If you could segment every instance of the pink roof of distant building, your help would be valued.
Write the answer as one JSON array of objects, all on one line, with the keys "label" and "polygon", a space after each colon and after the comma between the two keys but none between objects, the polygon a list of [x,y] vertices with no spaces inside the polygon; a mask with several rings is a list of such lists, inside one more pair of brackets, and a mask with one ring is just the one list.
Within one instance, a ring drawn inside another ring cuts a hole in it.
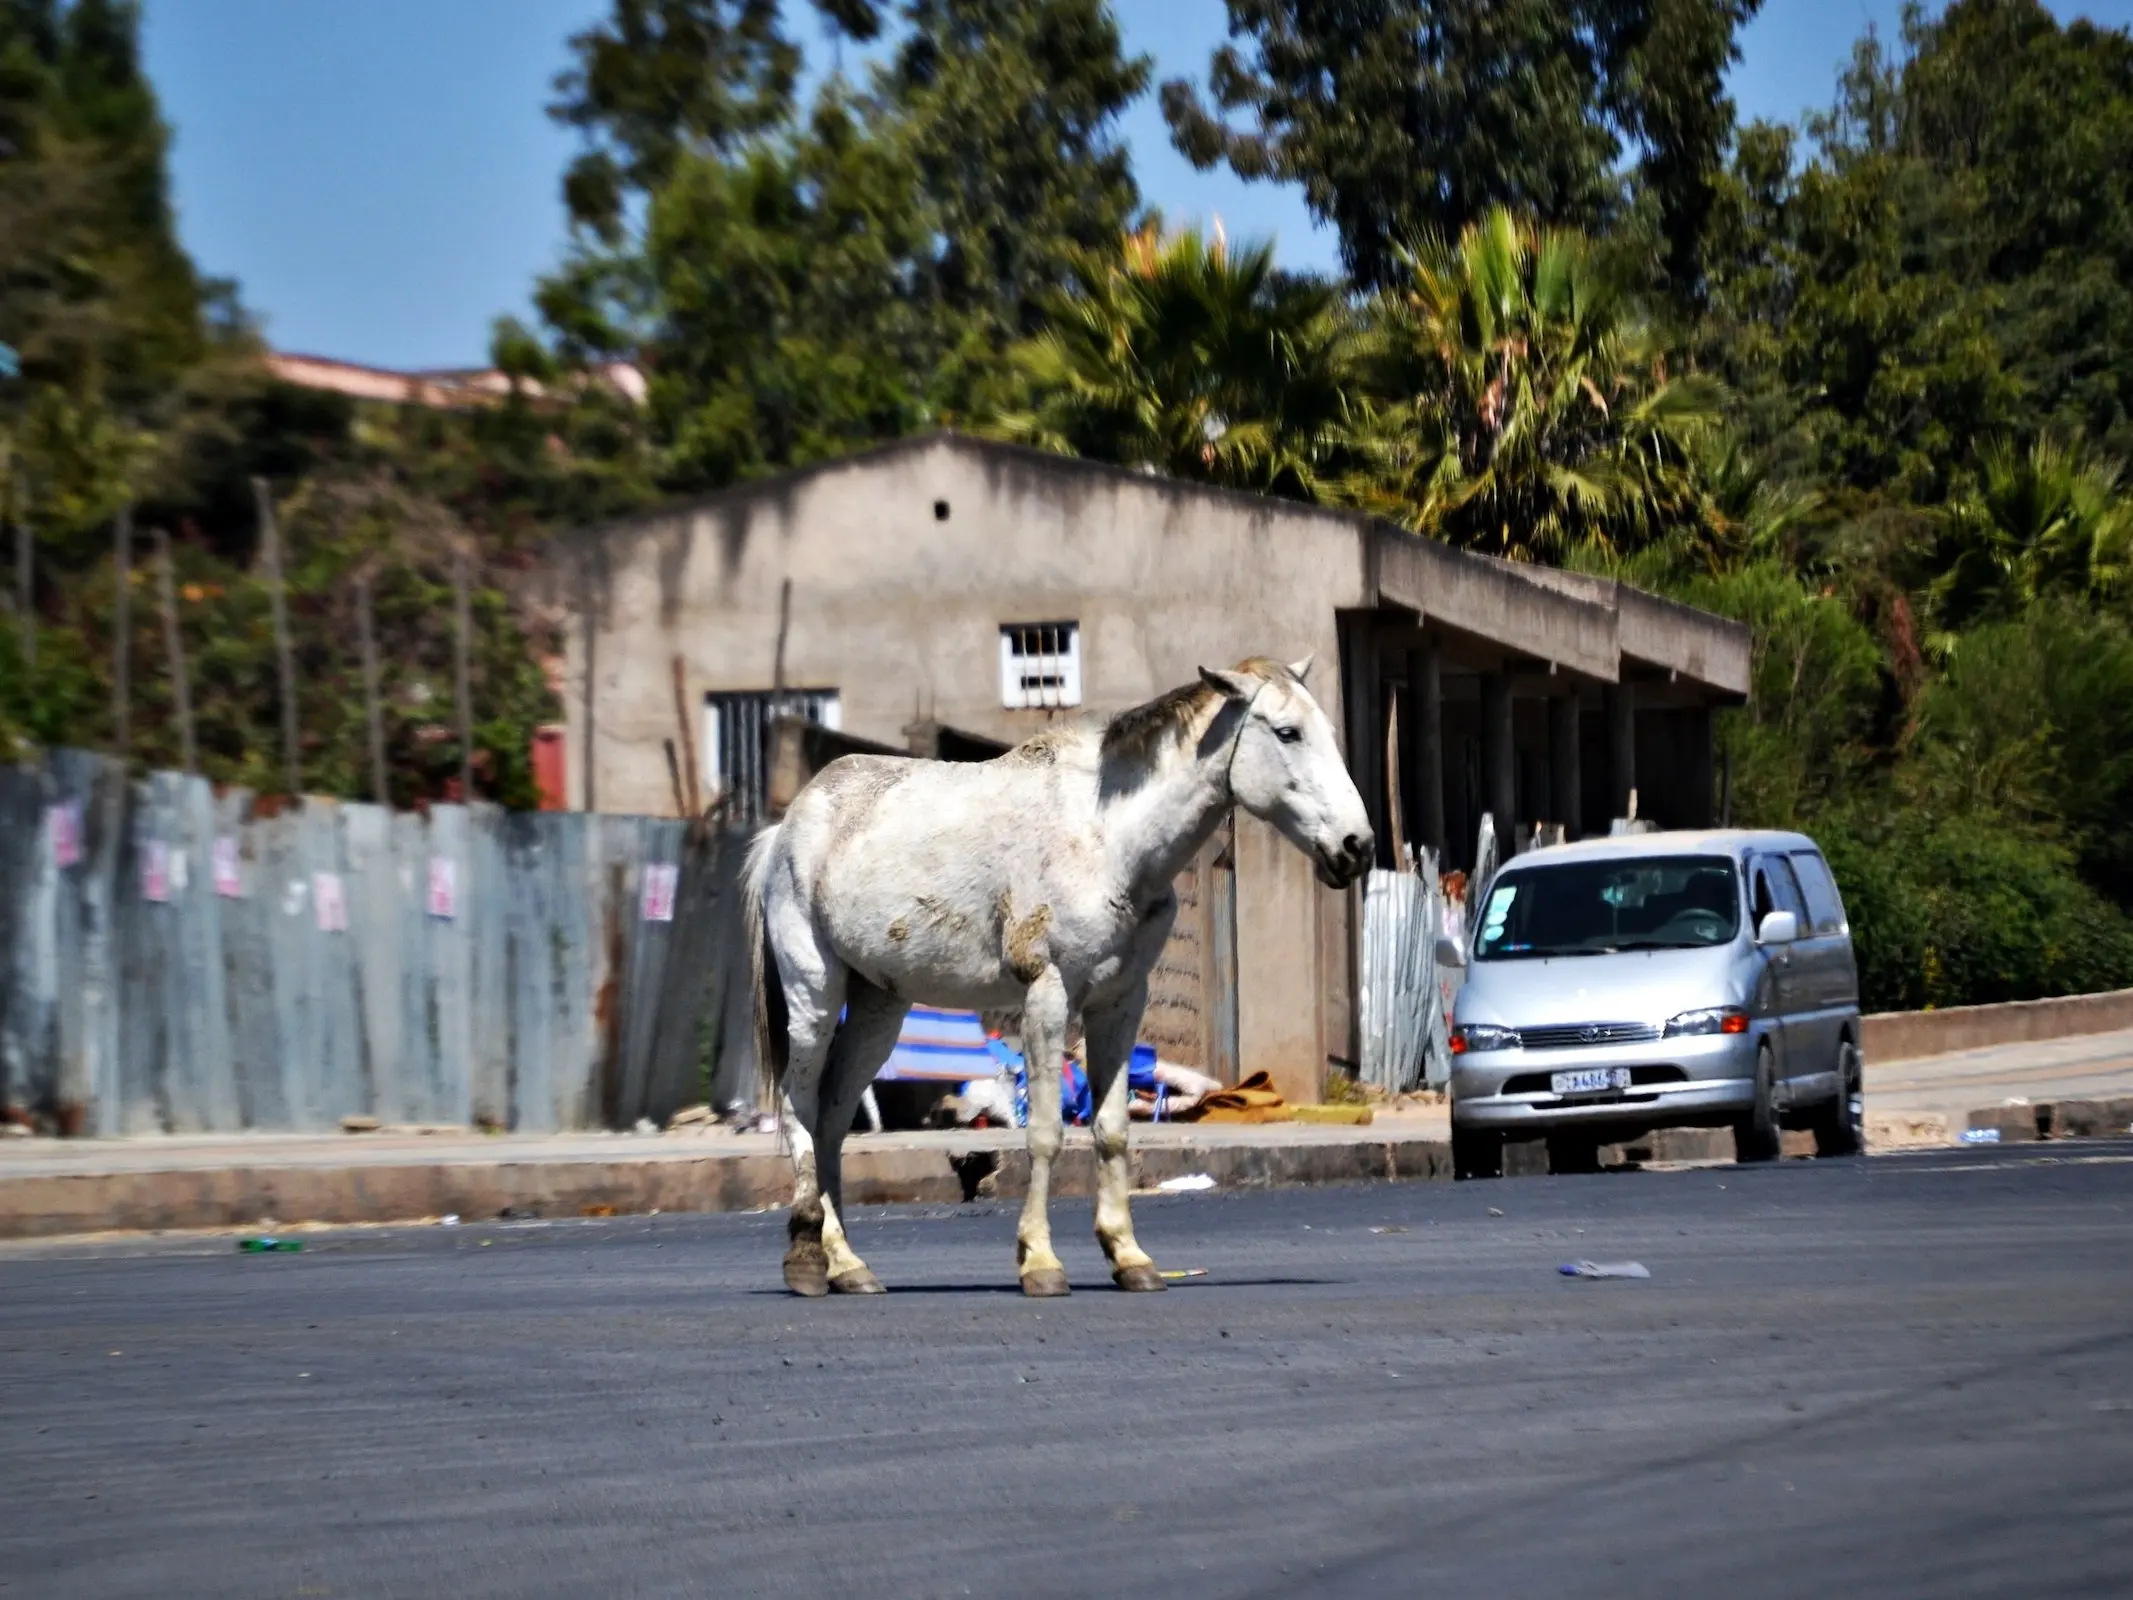
[{"label": "pink roof of distant building", "polygon": [[[265,359],[269,370],[283,382],[310,389],[343,394],[356,399],[445,410],[455,410],[495,404],[511,394],[513,379],[494,369],[400,371],[305,354],[270,352]],[[642,403],[648,388],[641,370],[626,362],[610,362],[596,369],[600,378],[634,403]],[[542,385],[522,380],[524,391],[537,398],[546,396]]]}]

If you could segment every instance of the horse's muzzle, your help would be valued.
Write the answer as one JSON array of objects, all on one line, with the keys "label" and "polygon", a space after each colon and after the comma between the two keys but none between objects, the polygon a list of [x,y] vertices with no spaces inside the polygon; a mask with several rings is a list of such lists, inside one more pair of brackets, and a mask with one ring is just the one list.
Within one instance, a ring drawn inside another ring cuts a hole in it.
[{"label": "horse's muzzle", "polygon": [[1335,890],[1345,888],[1362,877],[1375,861],[1374,838],[1369,834],[1345,836],[1340,850],[1330,850],[1321,845],[1317,851],[1317,874],[1324,885]]}]

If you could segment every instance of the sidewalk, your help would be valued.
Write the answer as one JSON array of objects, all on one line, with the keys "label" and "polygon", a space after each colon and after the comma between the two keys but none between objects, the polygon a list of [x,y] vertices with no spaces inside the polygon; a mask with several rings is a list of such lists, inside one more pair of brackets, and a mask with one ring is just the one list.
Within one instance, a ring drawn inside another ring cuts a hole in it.
[{"label": "sidewalk", "polygon": [[[0,1240],[94,1231],[400,1221],[454,1215],[481,1221],[505,1215],[554,1218],[661,1210],[761,1210],[788,1203],[791,1167],[771,1136],[708,1126],[650,1134],[483,1135],[471,1132],[202,1136],[103,1141],[23,1139],[0,1142]],[[2007,1139],[2123,1131],[2133,1122],[2133,1030],[1867,1065],[1869,1143],[1875,1150],[1955,1142],[1968,1127],[1996,1126]],[[1206,1172],[1222,1189],[1451,1176],[1448,1112],[1442,1106],[1379,1112],[1370,1126],[1135,1124],[1132,1133],[1136,1187]],[[1020,1130],[855,1134],[846,1153],[846,1196],[852,1203],[958,1203],[981,1195],[1011,1198],[1026,1192],[1027,1162]],[[1617,1156],[1663,1161],[1730,1157],[1729,1133],[1685,1129],[1618,1147]],[[1053,1192],[1065,1198],[1091,1194],[1095,1168],[1088,1129],[1069,1129]],[[1531,1170],[1536,1146],[1512,1170]]]},{"label": "sidewalk", "polygon": [[[0,1145],[0,1239],[89,1231],[396,1221],[451,1215],[484,1220],[501,1216],[564,1217],[658,1210],[754,1210],[783,1206],[791,1196],[791,1166],[771,1135],[712,1128],[649,1134],[485,1135],[462,1132],[169,1137],[123,1141],[19,1140]],[[1444,1111],[1380,1114],[1370,1126],[1137,1124],[1132,1135],[1136,1187],[1205,1172],[1223,1189],[1450,1175]],[[1020,1130],[855,1134],[845,1148],[846,1195],[850,1203],[958,1203],[981,1194],[1010,1197],[1026,1192],[1027,1162]],[[1094,1159],[1089,1130],[1070,1127],[1052,1191],[1065,1198],[1093,1194]]]}]

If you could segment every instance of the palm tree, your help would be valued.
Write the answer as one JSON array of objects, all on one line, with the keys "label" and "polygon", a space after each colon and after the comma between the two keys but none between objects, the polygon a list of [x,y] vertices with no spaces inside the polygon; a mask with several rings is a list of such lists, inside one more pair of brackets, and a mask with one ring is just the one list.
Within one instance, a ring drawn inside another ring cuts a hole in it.
[{"label": "palm tree", "polygon": [[1978,621],[2007,617],[2051,593],[2099,597],[2124,588],[2133,547],[2133,503],[2126,496],[2119,464],[2040,436],[2025,453],[2002,441],[1986,447],[1973,486],[1941,518],[1926,591],[1937,627],[1934,642],[1945,654],[1959,629]]},{"label": "palm tree", "polygon": [[1053,297],[1049,328],[1014,352],[1032,401],[1025,409],[997,412],[982,429],[994,436],[1197,480],[1309,500],[1320,498],[1330,475],[1344,469],[1355,333],[1348,307],[1334,285],[1277,273],[1269,242],[1231,248],[1190,229],[1165,238],[1150,228],[1127,237],[1118,252],[1080,258],[1073,290]]},{"label": "palm tree", "polygon": [[1721,426],[1722,390],[1706,377],[1669,375],[1660,345],[1620,281],[1576,231],[1535,228],[1498,207],[1462,233],[1455,246],[1433,241],[1402,253],[1403,277],[1372,306],[1365,358],[1377,404],[1358,423],[1366,467],[1346,482],[1348,497],[1421,533],[1518,559],[1561,560],[1575,552],[1632,550],[1676,528],[1708,521],[1697,468],[1699,452]]}]

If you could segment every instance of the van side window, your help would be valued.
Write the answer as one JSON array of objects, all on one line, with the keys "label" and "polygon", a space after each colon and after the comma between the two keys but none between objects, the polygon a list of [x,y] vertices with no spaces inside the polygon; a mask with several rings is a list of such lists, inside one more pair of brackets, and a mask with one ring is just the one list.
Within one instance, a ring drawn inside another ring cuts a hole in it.
[{"label": "van side window", "polygon": [[1797,880],[1785,857],[1773,855],[1759,858],[1755,866],[1754,917],[1756,927],[1772,911],[1788,911],[1794,914],[1803,930],[1810,925]]},{"label": "van side window", "polygon": [[1832,935],[1844,933],[1846,924],[1844,908],[1832,875],[1824,859],[1818,853],[1802,851],[1790,857],[1802,886],[1813,932],[1818,935]]}]

